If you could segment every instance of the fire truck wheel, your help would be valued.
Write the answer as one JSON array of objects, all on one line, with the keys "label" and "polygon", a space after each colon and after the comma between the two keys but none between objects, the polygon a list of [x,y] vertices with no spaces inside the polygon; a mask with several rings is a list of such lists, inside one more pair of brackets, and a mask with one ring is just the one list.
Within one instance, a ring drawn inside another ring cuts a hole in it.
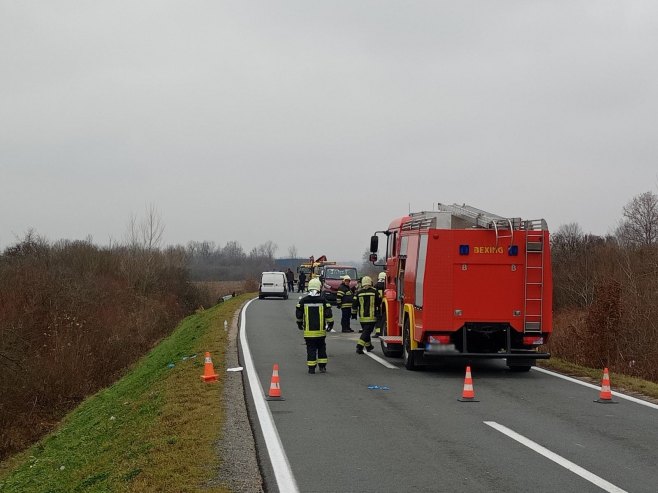
[{"label": "fire truck wheel", "polygon": [[405,368],[412,371],[419,369],[416,358],[417,356],[414,351],[411,350],[410,345],[410,335],[409,320],[405,319],[404,325],[403,336],[403,359]]}]

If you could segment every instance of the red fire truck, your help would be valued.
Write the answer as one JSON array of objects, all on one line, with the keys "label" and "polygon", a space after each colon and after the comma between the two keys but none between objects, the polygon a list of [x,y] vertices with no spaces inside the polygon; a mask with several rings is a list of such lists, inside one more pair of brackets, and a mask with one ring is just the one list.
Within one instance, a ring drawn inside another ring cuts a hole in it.
[{"label": "red fire truck", "polygon": [[[547,359],[551,355],[538,350],[546,342],[552,330],[552,282],[549,234],[545,219],[527,220],[503,217],[465,205],[438,205],[437,210],[410,214],[392,221],[386,231],[378,231],[371,238],[370,261],[386,269],[382,335],[380,339],[383,353],[391,357],[403,357],[405,367],[411,371],[435,358],[504,358],[512,371],[528,371],[537,359]],[[386,239],[385,265],[376,263],[380,236]]]}]

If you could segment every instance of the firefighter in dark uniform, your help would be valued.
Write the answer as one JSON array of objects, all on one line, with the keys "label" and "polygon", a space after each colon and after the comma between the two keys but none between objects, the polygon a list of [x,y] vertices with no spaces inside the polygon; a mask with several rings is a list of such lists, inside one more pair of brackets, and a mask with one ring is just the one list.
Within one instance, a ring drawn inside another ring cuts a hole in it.
[{"label": "firefighter in dark uniform", "polygon": [[303,292],[305,288],[306,276],[304,272],[305,271],[300,271],[298,278],[298,291],[299,293]]},{"label": "firefighter in dark uniform", "polygon": [[381,308],[381,299],[378,292],[373,286],[372,279],[368,276],[364,276],[361,281],[362,287],[355,295],[352,308],[352,312],[353,316],[358,315],[363,331],[357,343],[356,350],[357,354],[363,354],[364,349],[370,353],[374,348],[371,342],[371,334],[374,328],[377,317]]},{"label": "firefighter in dark uniform", "polygon": [[328,360],[326,350],[326,332],[331,330],[334,325],[331,306],[321,293],[321,283],[318,277],[310,280],[308,284],[309,294],[301,298],[296,306],[296,319],[299,330],[303,330],[307,349],[307,365],[309,374],[315,374],[316,366],[319,366],[320,373],[325,373]]},{"label": "firefighter in dark uniform", "polygon": [[346,275],[342,277],[342,281],[337,290],[336,296],[337,308],[341,310],[341,326],[342,332],[355,332],[350,326],[350,321],[354,294],[349,285],[351,280],[350,276]]},{"label": "firefighter in dark uniform", "polygon": [[384,308],[383,302],[384,298],[384,292],[386,284],[386,272],[380,272],[378,276],[378,280],[375,285],[375,289],[377,290],[380,297],[381,303],[379,314],[375,325],[375,329],[373,335],[376,338],[380,336],[383,324]]}]

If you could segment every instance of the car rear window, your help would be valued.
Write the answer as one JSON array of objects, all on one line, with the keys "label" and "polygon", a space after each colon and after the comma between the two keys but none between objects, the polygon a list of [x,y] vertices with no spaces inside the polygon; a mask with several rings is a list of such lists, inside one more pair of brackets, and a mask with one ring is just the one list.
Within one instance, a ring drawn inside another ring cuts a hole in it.
[{"label": "car rear window", "polygon": [[263,274],[262,279],[262,283],[265,284],[265,283],[272,284],[278,282],[283,282],[283,275],[275,274]]}]

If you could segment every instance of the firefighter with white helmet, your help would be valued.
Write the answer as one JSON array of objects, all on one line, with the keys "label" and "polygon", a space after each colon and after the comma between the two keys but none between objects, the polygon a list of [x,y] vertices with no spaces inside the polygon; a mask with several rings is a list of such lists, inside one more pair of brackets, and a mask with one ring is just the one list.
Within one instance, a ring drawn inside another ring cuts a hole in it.
[{"label": "firefighter with white helmet", "polygon": [[336,297],[337,308],[341,310],[341,332],[355,332],[350,326],[350,317],[352,309],[354,294],[350,287],[351,279],[349,275],[342,276],[342,281],[337,290]]},{"label": "firefighter with white helmet", "polygon": [[363,331],[357,343],[356,350],[357,354],[363,354],[364,349],[370,353],[374,348],[371,342],[371,335],[381,308],[381,299],[378,292],[373,286],[372,279],[368,276],[364,276],[361,281],[362,288],[355,294],[352,310],[352,314],[358,314]]},{"label": "firefighter with white helmet", "polygon": [[373,337],[378,338],[381,334],[383,322],[384,308],[383,302],[384,298],[384,293],[386,286],[386,273],[381,271],[378,275],[378,280],[376,284],[375,283],[375,288],[378,292],[381,300],[382,306],[381,304],[379,315],[376,322]]},{"label": "firefighter with white helmet", "polygon": [[314,374],[317,365],[321,373],[325,373],[328,360],[326,350],[326,332],[332,330],[334,324],[331,306],[321,293],[321,281],[317,278],[312,278],[308,284],[309,294],[301,298],[296,306],[296,319],[299,330],[303,330],[307,349],[307,365],[309,374]]}]

